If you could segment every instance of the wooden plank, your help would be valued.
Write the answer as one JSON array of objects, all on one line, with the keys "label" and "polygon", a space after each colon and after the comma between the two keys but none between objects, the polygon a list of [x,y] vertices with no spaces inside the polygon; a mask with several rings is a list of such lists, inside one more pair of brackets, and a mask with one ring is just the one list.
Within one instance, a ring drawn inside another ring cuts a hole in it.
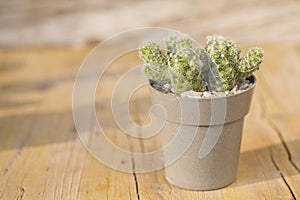
[{"label": "wooden plank", "polygon": [[[22,195],[29,199],[61,199],[75,199],[80,198],[87,199],[91,199],[95,198],[104,199],[108,198],[113,199],[122,199],[122,197],[135,196],[135,187],[134,180],[131,174],[125,174],[117,172],[102,165],[88,154],[83,147],[77,138],[75,141],[73,129],[72,116],[68,114],[66,115],[39,116],[39,120],[34,127],[28,140],[22,150],[22,153],[15,162],[13,166],[9,171],[6,183],[3,187],[3,199],[12,199],[13,197]],[[1,182],[5,180],[3,175]],[[122,185],[129,186],[123,188]],[[45,138],[48,140],[45,144]],[[56,129],[50,128],[55,126]]]},{"label": "wooden plank", "polygon": [[[34,99],[38,98],[42,102],[34,106],[34,110],[29,110],[23,107],[16,108],[12,107],[1,110],[2,114],[1,121],[0,145],[1,149],[0,155],[1,161],[1,172],[5,172],[6,161],[11,156],[13,157],[18,151],[19,146],[22,146],[22,153],[5,176],[1,173],[0,180],[2,199],[22,198],[33,199],[75,199],[79,198],[86,199],[92,199],[96,198],[101,199],[130,199],[136,197],[134,178],[132,174],[120,173],[108,168],[97,161],[85,150],[80,142],[76,137],[72,116],[70,108],[73,80],[68,78],[67,81],[55,78],[63,76],[74,77],[78,64],[78,56],[81,60],[86,54],[86,50],[64,51],[43,51],[39,52],[35,50],[24,53],[12,51],[12,53],[4,56],[11,62],[15,59],[17,62],[33,56],[37,56],[36,63],[25,63],[20,72],[26,74],[26,76],[20,76],[12,71],[7,71],[1,74],[2,87],[7,85],[4,91],[2,89],[2,97],[5,93],[7,101],[13,98],[16,100],[21,99],[24,94],[32,94],[29,99]],[[39,84],[45,82],[39,79],[40,74],[49,84],[58,86],[48,88],[38,89]],[[39,69],[39,66],[44,60],[50,60],[43,69]],[[38,120],[32,128],[29,120],[34,117]],[[36,74],[28,73],[30,71],[36,71]],[[64,60],[57,61],[58,56]],[[73,66],[70,71],[67,67]],[[41,100],[40,95],[44,96]],[[7,156],[7,152],[12,152],[8,155]],[[67,98],[63,97],[67,94]],[[66,114],[64,110],[68,111]]]},{"label": "wooden plank", "polygon": [[[259,90],[264,111],[264,116],[269,124],[279,137],[282,145],[280,148],[273,148],[274,154],[273,162],[277,167],[286,184],[294,198],[299,198],[300,194],[300,145],[300,137],[299,132],[300,128],[299,121],[300,117],[299,113],[300,109],[298,101],[299,96],[299,92],[297,92],[296,86],[300,84],[299,76],[300,72],[298,65],[300,61],[299,57],[300,53],[299,46],[291,45],[283,45],[283,48],[273,48],[275,51],[270,51],[268,55],[270,59],[266,60],[266,65],[271,67],[263,68],[259,76],[263,83],[259,89]],[[276,57],[276,60],[272,59]]]},{"label": "wooden plank", "polygon": [[25,119],[21,117],[17,116],[9,116],[4,119],[2,117],[1,122],[5,124],[1,124],[0,143],[1,141],[0,150],[1,148],[0,155],[0,170],[1,168],[0,175],[0,198],[4,197],[5,192],[5,188],[9,181],[11,174],[11,172],[15,166],[16,162],[19,160],[23,153],[23,149],[25,145],[33,123],[36,117],[30,116]]},{"label": "wooden plank", "polygon": [[[299,81],[299,62],[300,49],[297,45],[267,44],[264,47],[266,55],[265,63],[257,74],[258,83],[249,115],[246,116],[237,181],[226,188],[214,191],[189,191],[178,188],[167,183],[162,170],[144,174],[136,174],[133,169],[131,173],[123,173],[112,169],[100,163],[86,151],[76,136],[71,111],[71,99],[73,79],[77,70],[79,61],[86,55],[88,49],[76,50],[62,49],[20,51],[22,50],[10,50],[0,52],[2,58],[6,59],[6,64],[14,67],[10,70],[0,71],[1,94],[0,105],[0,199],[11,199],[15,198],[26,199],[155,199],[294,199],[300,198],[300,177],[298,169],[300,164],[299,133],[299,108],[298,103],[299,93],[295,92]],[[110,140],[119,147],[136,152],[148,152],[160,148],[160,138],[157,137],[143,141],[131,138],[120,131],[113,122],[108,99],[119,75],[139,62],[135,54],[129,54],[128,58],[122,58],[107,72],[109,76],[105,79],[96,97],[97,117],[105,123],[105,133]],[[149,120],[147,113],[150,103],[147,90],[141,89],[133,96],[130,109],[133,119],[139,124],[147,124]],[[51,60],[41,68],[45,60]],[[35,61],[30,60],[31,56],[35,56]],[[38,88],[42,83],[46,87]],[[34,102],[29,104],[21,102]],[[124,68],[119,68],[125,63]],[[16,63],[22,63],[21,67]]]}]

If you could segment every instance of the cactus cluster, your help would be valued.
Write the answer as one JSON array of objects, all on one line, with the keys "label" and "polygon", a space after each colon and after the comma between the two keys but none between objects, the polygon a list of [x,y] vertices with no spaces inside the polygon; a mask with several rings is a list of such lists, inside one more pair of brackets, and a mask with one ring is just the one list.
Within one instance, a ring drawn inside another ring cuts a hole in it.
[{"label": "cactus cluster", "polygon": [[152,42],[147,43],[144,47],[140,48],[140,56],[147,65],[144,69],[145,74],[152,80],[162,84],[169,83],[171,84],[175,93],[179,93],[190,90],[199,91],[203,91],[207,90],[214,91],[228,91],[230,90],[250,76],[254,71],[258,69],[263,59],[263,53],[261,49],[257,48],[253,48],[248,51],[244,57],[240,58],[241,48],[231,40],[222,36],[207,36],[207,44],[205,49],[199,48],[193,48],[192,41],[187,37],[178,38],[177,36],[173,36],[165,43],[166,47],[166,54],[162,51],[158,45]]},{"label": "cactus cluster", "polygon": [[248,51],[244,57],[240,58],[241,48],[231,40],[222,36],[207,36],[207,46],[204,48],[209,55],[212,61],[210,68],[217,68],[219,79],[218,84],[211,84],[211,88],[217,91],[226,91],[231,90],[234,86],[243,81],[251,75],[254,71],[258,69],[263,59],[263,53],[261,49],[257,48],[252,48]]}]

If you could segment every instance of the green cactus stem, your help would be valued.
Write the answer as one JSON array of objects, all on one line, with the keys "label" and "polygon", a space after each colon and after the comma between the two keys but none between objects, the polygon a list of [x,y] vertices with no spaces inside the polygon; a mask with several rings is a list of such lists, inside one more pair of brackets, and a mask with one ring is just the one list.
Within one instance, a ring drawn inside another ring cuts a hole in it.
[{"label": "green cactus stem", "polygon": [[169,73],[171,84],[173,88],[173,92],[177,94],[179,94],[186,91],[191,90],[192,90],[192,87],[190,83],[185,76],[179,73],[173,69],[171,68],[169,68]]},{"label": "green cactus stem", "polygon": [[[215,65],[211,64],[211,67],[217,67],[219,74],[218,73],[220,80],[216,82],[218,85],[214,86],[214,85],[209,86],[217,91],[224,91],[231,90],[235,85],[235,79],[236,65],[239,60],[239,55],[241,51],[239,46],[234,43],[233,41],[222,36],[215,35],[213,36],[208,36],[207,39],[207,43],[206,50]],[[222,85],[220,85],[221,82]]]},{"label": "green cactus stem", "polygon": [[177,36],[171,36],[165,43],[168,53],[168,54],[173,53],[177,53],[186,49],[192,49],[192,41],[187,37],[178,38]]},{"label": "green cactus stem", "polygon": [[185,83],[187,82],[182,82],[183,86],[178,85],[176,85],[181,83],[179,82],[173,83],[175,82],[171,78],[171,82],[176,91],[179,92],[184,89],[186,89],[183,91],[191,90],[191,89],[195,91],[200,91],[204,90],[204,81],[201,72],[201,70],[203,66],[203,62],[202,62],[199,54],[194,50],[190,48],[191,49],[186,49],[181,51],[177,51],[178,54],[170,53],[170,57],[168,63],[170,68],[174,69],[174,71],[178,73],[182,78],[186,80],[189,84]]},{"label": "green cactus stem", "polygon": [[139,50],[140,54],[140,58],[142,58],[147,65],[144,69],[145,74],[151,79],[161,83],[169,83],[170,81],[168,74],[168,65],[167,58],[164,54],[160,49],[158,45],[152,42],[148,42],[146,45]]},{"label": "green cactus stem", "polygon": [[241,58],[237,66],[237,73],[236,78],[238,83],[243,81],[247,78],[255,71],[259,69],[259,67],[263,60],[263,51],[259,48],[255,47],[250,49],[243,58]]}]

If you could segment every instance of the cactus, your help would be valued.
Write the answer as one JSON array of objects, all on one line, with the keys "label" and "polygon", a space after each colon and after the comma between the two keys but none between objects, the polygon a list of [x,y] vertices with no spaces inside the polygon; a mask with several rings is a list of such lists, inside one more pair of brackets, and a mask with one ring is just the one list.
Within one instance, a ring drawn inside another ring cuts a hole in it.
[{"label": "cactus", "polygon": [[259,69],[259,67],[263,60],[263,51],[259,48],[255,47],[257,48],[251,48],[246,54],[243,58],[241,58],[237,66],[237,72],[236,76],[237,82],[241,82],[251,75],[253,72]]},{"label": "cactus", "polygon": [[149,78],[162,84],[167,83],[171,83],[174,92],[179,93],[190,90],[199,91],[203,91],[207,89],[211,91],[229,91],[249,77],[254,71],[258,69],[263,59],[263,53],[261,49],[257,48],[253,48],[248,51],[244,57],[240,58],[241,48],[231,40],[222,36],[207,36],[207,45],[205,49],[197,48],[192,48],[192,41],[187,37],[178,38],[177,36],[171,36],[167,42],[166,40],[167,55],[165,55],[155,43],[149,43],[140,49],[140,56],[148,65],[144,68],[145,73]]},{"label": "cactus", "polygon": [[192,41],[188,38],[187,37],[179,38],[176,36],[171,36],[168,41],[165,42],[166,47],[169,55],[169,53],[176,53],[180,51],[182,51],[186,49],[192,49]]},{"label": "cactus", "polygon": [[219,73],[217,66],[213,61],[207,52],[203,49],[199,49],[198,52],[199,56],[200,54],[201,59],[204,64],[202,70],[202,74],[205,81],[205,83],[209,91],[222,91],[224,90],[222,80]]},{"label": "cactus", "polygon": [[[210,82],[210,88],[216,91],[228,91],[232,89],[236,85],[242,82],[252,74],[255,70],[259,69],[259,66],[262,62],[263,58],[263,54],[262,50],[258,48],[254,48],[250,49],[244,57],[240,59],[240,47],[234,43],[231,39],[226,38],[222,36],[208,36],[207,39],[207,43],[206,50],[210,56],[212,60],[210,67],[212,71],[216,67],[219,73],[218,73],[220,80],[215,82]],[[215,72],[214,76],[218,74]]]},{"label": "cactus", "polygon": [[168,65],[167,58],[161,50],[160,50],[158,45],[152,42],[150,42],[140,49],[140,56],[144,61],[147,65],[144,69],[145,74],[151,79],[161,83],[169,83],[170,81],[169,76],[168,78],[168,73],[167,68],[168,70]]},{"label": "cactus", "polygon": [[207,39],[207,43],[206,50],[207,52],[210,56],[213,62],[212,67],[216,66],[218,70],[220,79],[220,81],[222,85],[210,86],[213,88],[217,90],[218,91],[223,91],[230,90],[234,87],[235,83],[235,79],[236,65],[239,60],[239,55],[241,51],[239,46],[235,44],[232,40],[225,38],[221,36],[208,36]]},{"label": "cactus", "polygon": [[174,70],[168,70],[171,74],[171,82],[174,88],[177,93],[183,92],[188,90],[201,91],[203,87],[203,79],[201,74],[201,70],[202,64],[199,56],[192,47],[192,42],[189,38],[185,37],[179,38],[176,36],[172,36],[165,44],[167,49],[167,53],[169,56],[168,62],[168,66]]},{"label": "cactus", "polygon": [[185,92],[183,91],[192,90],[199,91],[203,90],[204,82],[202,77],[201,70],[203,63],[198,55],[194,49],[192,49],[192,41],[188,38],[177,38],[176,36],[172,36],[166,43],[168,57],[166,57],[156,44],[151,42],[147,43],[144,47],[140,49],[140,56],[148,65],[145,67],[144,72],[150,79],[155,80],[163,84],[164,83],[171,82],[174,89],[176,93]]},{"label": "cactus", "polygon": [[[187,49],[177,54],[170,53],[169,63],[169,67],[171,68],[181,76],[185,78],[189,84],[187,85],[186,83],[182,82],[184,86],[190,86],[185,89],[185,91],[191,89],[195,91],[199,91],[203,90],[204,81],[203,80],[201,72],[201,69],[203,65],[198,54],[193,50],[191,49]],[[174,85],[173,83],[174,88],[178,91],[178,87],[183,89],[183,87],[182,86]],[[174,82],[173,78],[170,83]],[[178,85],[181,82],[177,82]]]}]

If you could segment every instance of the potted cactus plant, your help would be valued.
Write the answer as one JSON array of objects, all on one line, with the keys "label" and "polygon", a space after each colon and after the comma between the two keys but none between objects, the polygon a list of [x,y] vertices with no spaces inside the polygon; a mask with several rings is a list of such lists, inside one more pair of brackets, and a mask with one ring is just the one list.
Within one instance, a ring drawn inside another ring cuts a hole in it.
[{"label": "potted cactus plant", "polygon": [[[189,146],[177,160],[165,168],[165,176],[170,183],[183,188],[195,190],[210,190],[223,187],[233,182],[236,178],[244,116],[248,113],[256,80],[252,73],[258,69],[263,59],[263,51],[259,48],[251,48],[244,56],[240,58],[241,48],[230,39],[217,35],[207,37],[206,48],[194,47],[193,42],[188,36],[184,37],[172,36],[166,41],[164,50],[153,42],[149,42],[139,49],[140,57],[145,62],[144,73],[148,76],[152,103],[163,105],[166,115],[156,114],[166,122],[162,132],[163,138],[169,140],[176,135],[176,127],[182,130],[183,137],[190,135],[189,131],[196,131],[192,141],[181,140],[181,142],[191,142]],[[166,152],[164,157],[166,161],[171,152]],[[196,102],[196,107],[191,105]]]}]

